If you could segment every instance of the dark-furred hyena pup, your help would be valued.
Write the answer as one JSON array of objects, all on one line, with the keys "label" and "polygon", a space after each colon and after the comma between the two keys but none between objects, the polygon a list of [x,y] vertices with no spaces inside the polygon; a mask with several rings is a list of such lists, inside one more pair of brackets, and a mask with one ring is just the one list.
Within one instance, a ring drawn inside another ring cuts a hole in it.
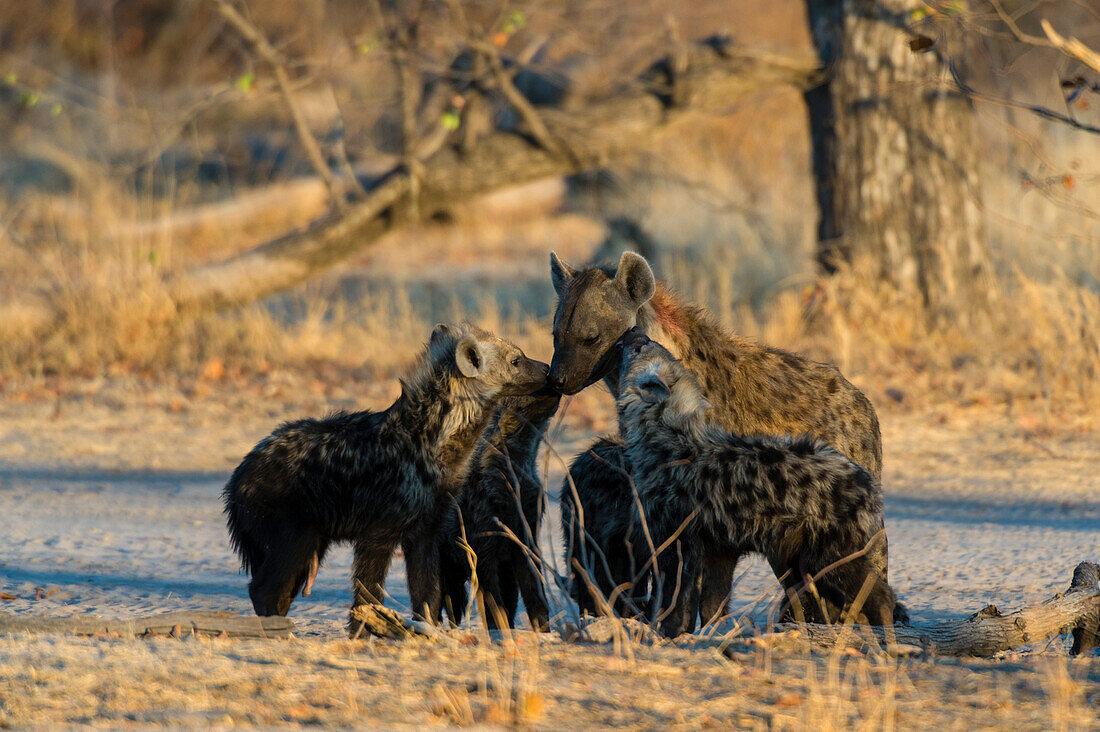
[{"label": "dark-furred hyena pup", "polygon": [[572,575],[571,594],[582,614],[598,615],[603,613],[588,584],[592,583],[604,600],[611,602],[614,610],[620,617],[631,617],[644,608],[635,600],[639,593],[631,581],[641,568],[634,563],[633,542],[645,542],[644,537],[635,524],[635,497],[629,486],[630,464],[625,457],[625,449],[621,440],[611,437],[601,437],[573,460],[559,492],[565,557],[567,562],[578,561],[584,573],[570,566]]},{"label": "dark-furred hyena pup", "polygon": [[[697,570],[697,555],[715,551],[758,552],[765,556],[788,590],[791,615],[813,622],[837,622],[868,582],[860,619],[875,624],[893,623],[898,600],[866,550],[872,542],[882,542],[882,494],[869,472],[821,441],[808,437],[741,437],[711,424],[705,416],[709,405],[694,377],[664,348],[635,327],[623,337],[617,405],[620,427],[640,501],[655,545],[659,546],[686,524],[683,557],[667,550],[658,557],[658,569],[666,584],[658,605],[661,613],[671,609],[661,629],[674,636],[690,625],[693,608],[675,598],[673,582],[681,561],[689,581]],[[809,576],[814,580],[809,594],[803,580]]]},{"label": "dark-furred hyena pup", "polygon": [[[472,460],[468,478],[458,500],[458,511],[451,511],[444,530],[441,563],[443,574],[444,607],[455,623],[460,623],[468,600],[466,583],[471,577],[470,557],[458,544],[462,531],[475,554],[478,586],[484,598],[485,620],[489,628],[498,629],[501,616],[509,627],[514,627],[518,596],[522,597],[532,627],[537,630],[548,630],[548,609],[543,590],[541,573],[534,570],[533,556],[538,557],[538,540],[542,515],[543,486],[538,472],[537,457],[548,423],[556,412],[561,398],[556,392],[543,391],[536,395],[502,398],[500,410],[489,427]],[[502,527],[506,527],[514,536],[508,536]]]},{"label": "dark-furred hyena pup", "polygon": [[[603,378],[614,396],[618,393],[617,355],[612,353],[614,342],[631,327],[640,326],[650,337],[666,346],[696,378],[709,404],[708,417],[718,426],[738,434],[810,435],[825,442],[866,469],[877,481],[881,476],[882,457],[879,424],[872,403],[834,367],[730,334],[702,309],[684,302],[655,277],[645,258],[626,251],[616,267],[593,266],[575,270],[551,254],[551,276],[558,298],[554,319],[554,351],[549,381],[564,394],[573,394]],[[738,553],[704,556],[700,609],[704,621],[725,611]],[[596,502],[616,491],[631,496],[628,476],[596,471],[591,482],[582,468],[589,462],[583,452],[573,481],[582,503]],[[625,526],[630,518],[585,510],[589,520]],[[887,573],[887,546],[876,546],[872,556],[884,577]],[[603,548],[609,555],[623,552],[621,545]],[[629,583],[630,576],[619,576],[611,584]]]},{"label": "dark-furred hyena pup", "polygon": [[354,549],[353,586],[354,605],[382,602],[385,574],[398,544],[405,554],[410,595],[415,611],[433,622],[441,618],[437,533],[442,515],[465,480],[470,457],[495,408],[496,397],[534,392],[544,384],[547,365],[527,358],[519,348],[471,325],[438,326],[415,367],[402,382],[402,393],[392,406],[382,412],[338,413],[321,420],[305,419],[284,424],[263,440],[245,457],[225,486],[224,499],[231,542],[252,575],[249,591],[257,615],[285,615],[298,592],[308,596],[318,568],[331,542],[352,541]]}]

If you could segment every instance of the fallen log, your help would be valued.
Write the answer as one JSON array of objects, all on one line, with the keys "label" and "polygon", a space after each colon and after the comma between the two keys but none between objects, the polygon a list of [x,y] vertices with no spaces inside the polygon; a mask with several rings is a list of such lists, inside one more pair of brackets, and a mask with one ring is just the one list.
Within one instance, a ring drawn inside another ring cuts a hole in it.
[{"label": "fallen log", "polygon": [[406,618],[393,609],[373,604],[365,604],[353,607],[350,613],[349,634],[352,639],[374,636],[382,638],[403,640],[415,636],[438,638],[441,632],[437,627],[425,622]]},{"label": "fallen log", "polygon": [[783,623],[774,627],[777,633],[796,633],[816,647],[831,647],[841,644],[860,647],[878,644],[885,649],[918,646],[925,654],[989,657],[999,652],[1012,650],[1030,643],[1045,641],[1068,630],[1072,631],[1074,640],[1071,652],[1075,655],[1089,651],[1097,645],[1100,622],[1100,565],[1083,561],[1075,568],[1069,589],[1040,604],[1029,606],[1008,614],[1002,614],[995,606],[989,606],[962,620],[947,621],[926,626],[895,626],[891,627],[847,626]]},{"label": "fallen log", "polygon": [[85,636],[112,636],[127,637],[165,635],[180,637],[195,635],[236,638],[286,638],[294,629],[294,624],[288,617],[262,617],[248,616],[225,612],[193,612],[183,611],[123,620],[110,620],[87,615],[64,617],[30,616],[0,613],[0,635],[20,633],[67,634]]}]

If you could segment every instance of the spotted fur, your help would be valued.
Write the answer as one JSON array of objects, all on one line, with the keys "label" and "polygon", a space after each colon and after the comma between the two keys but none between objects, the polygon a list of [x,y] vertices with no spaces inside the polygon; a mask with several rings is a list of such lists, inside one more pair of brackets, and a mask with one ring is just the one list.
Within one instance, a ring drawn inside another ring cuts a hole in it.
[{"label": "spotted fur", "polygon": [[[558,298],[554,321],[554,352],[549,381],[568,395],[603,379],[614,396],[619,392],[613,345],[626,330],[638,325],[652,338],[665,345],[697,380],[710,406],[706,415],[715,424],[737,434],[788,435],[806,434],[820,439],[865,468],[877,482],[881,478],[882,454],[878,419],[871,402],[834,367],[728,333],[702,309],[682,302],[675,294],[655,278],[647,262],[637,254],[625,252],[617,267],[587,267],[577,271],[551,254],[551,276]],[[704,556],[700,595],[700,614],[705,619],[725,611],[738,553]],[[583,470],[575,488],[582,496],[631,491],[626,476],[598,476],[613,482],[589,486]],[[874,548],[873,559],[885,578],[888,568],[886,542]],[[629,517],[600,514],[593,519],[624,525]],[[616,585],[630,580],[626,577],[616,577]]]},{"label": "spotted fur", "polygon": [[284,424],[258,443],[234,471],[223,492],[230,540],[252,578],[248,589],[257,615],[286,615],[297,593],[308,594],[317,569],[332,542],[350,541],[354,546],[353,604],[382,603],[385,574],[397,545],[403,547],[413,608],[431,621],[440,619],[440,600],[437,536],[442,513],[466,480],[471,456],[482,431],[495,411],[493,400],[502,395],[529,393],[544,384],[547,365],[527,358],[517,347],[471,325],[435,328],[426,349],[402,384],[402,395],[384,412],[337,413],[323,419],[304,419]]},{"label": "spotted fur", "polygon": [[[691,626],[694,609],[674,594],[679,567],[684,566],[682,588],[693,588],[699,554],[711,552],[757,552],[765,555],[793,601],[792,613],[812,622],[836,622],[868,579],[871,587],[862,608],[863,620],[877,624],[907,620],[890,586],[865,551],[884,538],[882,493],[868,471],[823,442],[811,437],[743,437],[715,425],[708,417],[710,405],[694,376],[662,346],[651,340],[638,328],[624,336],[617,407],[619,424],[641,504],[655,545],[659,546],[686,523],[683,558],[666,551],[657,559],[663,586],[659,613],[669,613],[662,629],[674,635]],[[813,577],[813,589],[807,594],[806,578]],[[828,570],[830,565],[847,558],[847,562]]]}]

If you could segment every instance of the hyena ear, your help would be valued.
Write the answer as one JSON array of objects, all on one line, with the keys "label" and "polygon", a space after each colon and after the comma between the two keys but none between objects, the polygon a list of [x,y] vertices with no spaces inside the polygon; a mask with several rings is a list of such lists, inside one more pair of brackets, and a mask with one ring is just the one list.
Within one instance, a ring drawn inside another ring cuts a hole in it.
[{"label": "hyena ear", "polygon": [[552,283],[558,296],[562,297],[567,289],[570,282],[576,275],[576,270],[558,258],[555,252],[551,252],[550,257],[550,267]]},{"label": "hyena ear", "polygon": [[646,260],[640,255],[630,251],[624,251],[621,257],[615,278],[616,283],[621,286],[630,300],[636,307],[640,307],[651,299],[655,292],[656,282],[652,269]]},{"label": "hyena ear", "polygon": [[459,341],[456,347],[455,357],[458,368],[462,375],[468,378],[476,377],[481,373],[484,366],[484,355],[477,337],[469,333]]},{"label": "hyena ear", "polygon": [[434,326],[430,336],[430,343],[435,344],[450,333],[450,328],[445,324],[439,323]]},{"label": "hyena ear", "polygon": [[639,380],[636,385],[637,392],[643,401],[650,404],[654,404],[662,402],[666,400],[670,397],[671,393],[667,385],[656,375],[648,375]]}]

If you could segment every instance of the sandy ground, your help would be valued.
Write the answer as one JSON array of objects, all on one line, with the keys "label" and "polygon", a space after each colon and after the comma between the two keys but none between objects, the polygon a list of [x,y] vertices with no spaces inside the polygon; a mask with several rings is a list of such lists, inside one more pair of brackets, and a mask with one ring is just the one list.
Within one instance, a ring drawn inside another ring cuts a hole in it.
[{"label": "sandy ground", "polygon": [[[84,613],[121,618],[181,609],[251,610],[244,577],[228,547],[220,502],[221,486],[238,460],[281,420],[341,407],[382,407],[392,399],[396,385],[325,387],[274,373],[260,384],[166,387],[119,379],[9,392],[0,406],[0,612],[49,615]],[[1047,431],[1039,438],[1009,417],[988,410],[944,412],[944,416],[900,412],[882,414],[886,455],[886,511],[893,583],[917,622],[960,617],[991,603],[1008,610],[1063,590],[1077,561],[1100,561],[1100,434],[1082,430]],[[309,721],[288,711],[295,695],[268,698],[253,713],[213,691],[206,705],[189,696],[186,710],[118,704],[119,713],[101,699],[98,713],[77,693],[69,707],[50,700],[51,681],[28,683],[25,669],[56,666],[88,672],[99,665],[123,687],[129,668],[177,669],[181,688],[206,681],[191,665],[209,666],[210,677],[261,685],[265,664],[275,664],[285,685],[304,673],[315,686],[327,671],[375,690],[374,676],[412,674],[416,696],[429,695],[408,720],[435,718],[444,722],[509,721],[519,690],[496,705],[470,673],[469,709],[449,710],[434,695],[450,693],[452,655],[441,666],[402,671],[403,658],[432,653],[429,647],[402,651],[381,642],[346,649],[341,632],[347,611],[350,553],[345,548],[331,554],[309,599],[299,599],[292,609],[299,640],[277,643],[210,641],[121,641],[45,638],[0,638],[0,690],[30,683],[30,696],[0,698],[0,722],[34,725],[36,709],[59,723],[128,720],[135,723],[208,724],[233,719],[263,723]],[[1100,658],[1047,668],[1045,659],[1065,652],[1057,640],[1025,655],[1022,664],[936,671],[933,684],[948,688],[973,675],[990,705],[1003,694],[1010,704],[1033,699],[1033,718],[1016,708],[1020,722],[1049,720],[1052,683],[1068,678],[1067,721],[1090,699],[1094,710],[1100,702]],[[611,650],[578,649],[529,638],[525,642],[547,661],[529,673],[541,697],[561,697],[535,716],[553,728],[568,721],[569,704],[595,701],[568,684],[580,683],[586,663],[617,679]],[[657,655],[621,676],[623,705],[646,663],[667,669],[672,687],[691,688],[690,697],[700,703],[717,683],[704,673],[761,673],[763,659],[718,662],[713,652],[668,648],[637,651]],[[610,420],[606,403],[595,397],[572,405],[554,447],[569,457]],[[411,702],[394,696],[382,712],[364,717],[352,709],[370,701],[352,690],[346,708],[333,701],[315,722],[395,724]],[[774,727],[776,714],[789,716],[792,727],[819,723],[798,706],[775,708],[760,714],[767,701],[727,698],[721,720],[742,713]],[[752,559],[739,569],[734,609],[771,592],[775,583],[763,562]],[[707,706],[694,703],[687,717],[592,716],[590,724],[691,721],[704,725]],[[408,603],[400,558],[396,559],[387,584],[395,607]],[[815,694],[806,679],[827,671],[825,660],[802,659],[815,672],[794,672],[802,701]],[[558,547],[555,504],[545,544]],[[560,484],[561,465],[550,460],[550,486]],[[556,663],[564,668],[553,689],[545,685]],[[121,692],[89,688],[84,693],[113,699]],[[507,660],[506,647],[476,652]],[[867,719],[856,704],[843,719]],[[864,686],[885,694],[879,681],[865,681]]]}]

